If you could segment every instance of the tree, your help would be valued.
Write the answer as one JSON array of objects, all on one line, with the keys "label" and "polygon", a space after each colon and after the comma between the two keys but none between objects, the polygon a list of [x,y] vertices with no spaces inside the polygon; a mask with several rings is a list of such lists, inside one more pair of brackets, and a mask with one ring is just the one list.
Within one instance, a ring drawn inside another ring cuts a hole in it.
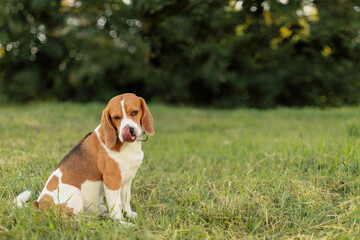
[{"label": "tree", "polygon": [[146,98],[156,98],[169,102],[224,107],[246,106],[264,108],[280,105],[294,106],[313,105],[323,106],[359,103],[360,81],[359,50],[360,6],[358,1],[344,0],[333,2],[321,0],[249,0],[245,1],[199,0],[139,0],[129,1],[107,0],[102,2],[94,1],[63,0],[59,2],[47,0],[5,0],[0,9],[0,101],[25,101],[37,99],[88,101],[105,100],[121,92],[133,91]]}]

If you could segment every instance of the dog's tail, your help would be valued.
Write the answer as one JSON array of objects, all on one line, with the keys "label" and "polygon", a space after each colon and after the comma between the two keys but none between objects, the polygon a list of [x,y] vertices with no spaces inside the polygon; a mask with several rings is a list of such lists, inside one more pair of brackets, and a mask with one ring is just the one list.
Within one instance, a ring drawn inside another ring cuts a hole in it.
[{"label": "dog's tail", "polygon": [[30,191],[25,191],[23,192],[17,196],[17,197],[15,201],[16,205],[19,207],[23,207],[26,202],[30,199],[31,193]]}]

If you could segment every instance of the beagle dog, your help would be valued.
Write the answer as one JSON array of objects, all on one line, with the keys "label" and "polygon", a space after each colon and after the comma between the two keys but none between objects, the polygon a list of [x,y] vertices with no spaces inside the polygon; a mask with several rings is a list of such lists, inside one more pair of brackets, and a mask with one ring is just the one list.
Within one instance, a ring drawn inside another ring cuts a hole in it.
[{"label": "beagle dog", "polygon": [[[137,213],[132,211],[130,204],[131,184],[142,162],[144,154],[140,147],[143,134],[154,135],[152,116],[147,105],[143,99],[133,94],[124,94],[112,98],[102,113],[101,123],[96,129],[85,136],[63,159],[47,181],[38,198],[33,204],[40,209],[48,209],[53,206],[59,211],[64,212],[70,215],[86,210],[103,215],[107,209],[102,203],[105,195],[110,215],[113,219],[120,220],[124,224],[123,210],[129,218],[136,219]],[[25,191],[18,196],[16,200],[18,206],[22,206],[30,197],[30,191]]]}]

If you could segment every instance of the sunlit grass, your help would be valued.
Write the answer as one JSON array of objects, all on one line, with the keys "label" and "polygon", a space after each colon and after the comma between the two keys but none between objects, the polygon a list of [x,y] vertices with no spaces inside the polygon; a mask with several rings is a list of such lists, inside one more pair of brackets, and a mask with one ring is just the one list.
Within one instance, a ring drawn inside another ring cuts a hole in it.
[{"label": "sunlit grass", "polygon": [[145,159],[133,183],[132,206],[140,215],[133,228],[123,228],[110,219],[83,214],[73,219],[53,213],[41,213],[29,207],[18,209],[14,207],[13,201],[18,194],[27,189],[32,190],[37,195],[50,174],[64,155],[71,149],[74,144],[99,124],[103,104],[84,105],[66,103],[62,104],[34,104],[22,106],[1,106],[0,125],[0,181],[1,186],[0,238],[32,239],[83,238],[96,239],[133,238],[146,239],[157,238],[174,239],[225,238],[240,239],[252,236],[256,238],[272,237],[297,238],[344,237],[355,238],[360,235],[360,178],[360,111],[355,108],[345,108],[325,110],[307,109],[247,110],[212,110],[172,107],[161,105],[149,105],[155,120],[156,134],[143,144]]}]

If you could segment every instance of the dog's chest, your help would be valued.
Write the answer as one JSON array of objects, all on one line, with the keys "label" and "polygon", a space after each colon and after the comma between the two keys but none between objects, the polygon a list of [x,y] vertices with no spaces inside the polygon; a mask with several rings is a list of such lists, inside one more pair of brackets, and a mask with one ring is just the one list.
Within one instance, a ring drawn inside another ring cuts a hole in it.
[{"label": "dog's chest", "polygon": [[132,143],[124,143],[122,147],[121,148],[120,152],[115,152],[113,151],[109,152],[110,157],[112,157],[118,164],[121,172],[122,180],[122,185],[126,184],[134,178],[143,160],[144,153],[141,149],[141,143],[139,142],[134,142]]}]

